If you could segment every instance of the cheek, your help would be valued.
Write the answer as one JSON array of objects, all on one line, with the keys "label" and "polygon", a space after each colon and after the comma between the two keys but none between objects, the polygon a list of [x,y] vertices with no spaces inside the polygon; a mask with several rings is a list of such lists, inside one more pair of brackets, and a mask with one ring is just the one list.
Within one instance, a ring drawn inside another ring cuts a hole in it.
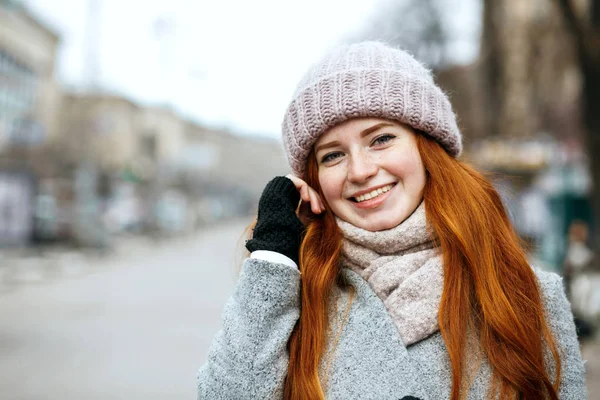
[{"label": "cheek", "polygon": [[415,181],[415,183],[419,183],[423,182],[424,184],[425,172],[424,167],[419,157],[414,157],[407,165],[407,169]]},{"label": "cheek", "polygon": [[426,182],[426,175],[424,167],[421,162],[420,158],[411,162],[407,167],[409,179],[408,177],[407,180],[412,190],[416,193],[422,193]]},{"label": "cheek", "polygon": [[323,172],[319,172],[319,183],[324,196],[327,203],[331,205],[333,203],[341,199],[343,191],[343,178],[338,171],[326,170]]},{"label": "cheek", "polygon": [[417,184],[424,183],[425,171],[418,152],[410,151],[408,154],[405,152],[398,154],[387,160],[393,173],[404,180],[406,183]]}]

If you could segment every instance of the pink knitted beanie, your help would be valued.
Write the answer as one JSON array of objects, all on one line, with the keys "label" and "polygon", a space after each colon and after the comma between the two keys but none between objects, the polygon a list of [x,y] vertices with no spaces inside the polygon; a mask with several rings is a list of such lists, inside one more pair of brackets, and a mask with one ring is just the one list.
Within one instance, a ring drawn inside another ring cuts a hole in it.
[{"label": "pink knitted beanie", "polygon": [[461,135],[449,100],[439,87],[434,83],[431,72],[407,52],[376,42],[365,42],[335,48],[319,62],[312,66],[300,82],[285,115],[282,127],[283,144],[289,164],[296,175],[302,177],[305,170],[307,158],[314,144],[323,133],[334,126],[354,117],[376,117],[399,121],[429,135],[441,144],[451,156],[457,157],[462,151]]}]

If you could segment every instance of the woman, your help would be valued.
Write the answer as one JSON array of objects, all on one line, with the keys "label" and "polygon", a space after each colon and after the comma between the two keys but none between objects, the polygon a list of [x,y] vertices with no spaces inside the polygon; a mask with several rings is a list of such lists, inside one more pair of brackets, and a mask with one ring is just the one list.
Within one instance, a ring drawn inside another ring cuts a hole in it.
[{"label": "woman", "polygon": [[449,100],[433,81],[431,73],[407,53],[376,42],[366,42],[336,49],[309,70],[297,89],[283,122],[283,142],[293,174],[269,181],[261,197],[252,239],[245,244],[252,255],[245,261],[234,294],[225,307],[223,325],[198,376],[198,399],[486,399],[586,399],[583,365],[569,306],[557,275],[531,269],[495,188],[479,173],[456,159],[462,149],[461,138]]}]

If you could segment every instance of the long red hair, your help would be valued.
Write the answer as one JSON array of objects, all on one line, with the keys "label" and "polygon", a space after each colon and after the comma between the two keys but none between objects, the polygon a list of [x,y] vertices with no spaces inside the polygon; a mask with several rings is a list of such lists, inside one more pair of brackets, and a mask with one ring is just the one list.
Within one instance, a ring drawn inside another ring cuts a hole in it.
[{"label": "long red hair", "polygon": [[[472,332],[492,371],[489,394],[491,398],[532,400],[557,398],[561,369],[561,362],[556,343],[545,319],[541,295],[535,274],[529,265],[519,238],[513,229],[500,197],[489,180],[470,166],[449,156],[437,142],[422,134],[417,134],[417,144],[427,175],[427,179],[423,195],[428,223],[436,233],[438,246],[443,256],[444,286],[439,312],[439,327],[449,355],[452,372],[451,400],[466,398],[470,366],[465,357],[469,344],[467,332]],[[332,213],[328,211],[309,220],[300,250],[301,292],[301,314],[289,341],[289,362],[285,388],[285,399],[303,400],[324,399],[324,391],[318,376],[319,364],[324,352],[328,327],[328,300],[339,274],[339,259],[342,237]],[[324,198],[318,180],[318,166],[313,153],[309,156],[305,181]],[[549,376],[543,357],[548,349],[551,353],[556,376]]]}]

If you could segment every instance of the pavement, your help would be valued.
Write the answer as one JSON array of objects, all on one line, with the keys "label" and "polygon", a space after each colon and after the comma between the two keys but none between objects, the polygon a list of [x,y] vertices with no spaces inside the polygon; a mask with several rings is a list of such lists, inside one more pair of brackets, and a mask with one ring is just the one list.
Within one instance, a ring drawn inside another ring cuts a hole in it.
[{"label": "pavement", "polygon": [[205,360],[211,342],[220,325],[222,307],[232,291],[242,255],[237,251],[241,232],[250,221],[233,221],[190,236],[166,241],[132,238],[123,240],[115,251],[105,255],[64,249],[39,254],[21,250],[21,256],[5,252],[0,267],[0,390],[0,398],[8,400],[183,399],[196,397],[196,372]]},{"label": "pavement", "polygon": [[[24,249],[0,252],[0,385],[0,398],[9,400],[142,399],[148,400],[196,398],[195,378],[197,370],[204,362],[212,339],[220,326],[220,315],[226,300],[232,292],[241,261],[244,257],[242,232],[250,220],[237,220],[214,226],[192,235],[168,240],[158,240],[134,236],[121,238],[112,252],[106,253],[74,250],[67,248],[51,248],[41,252]],[[581,345],[586,367],[590,399],[600,399],[600,340],[592,340]]]},{"label": "pavement", "polygon": [[56,279],[88,273],[96,266],[103,265],[122,258],[128,254],[152,247],[154,242],[151,238],[142,236],[124,236],[119,237],[112,249],[104,250],[53,245],[33,248],[0,249],[0,294],[4,290],[9,290],[23,284],[32,284],[51,281]]}]

